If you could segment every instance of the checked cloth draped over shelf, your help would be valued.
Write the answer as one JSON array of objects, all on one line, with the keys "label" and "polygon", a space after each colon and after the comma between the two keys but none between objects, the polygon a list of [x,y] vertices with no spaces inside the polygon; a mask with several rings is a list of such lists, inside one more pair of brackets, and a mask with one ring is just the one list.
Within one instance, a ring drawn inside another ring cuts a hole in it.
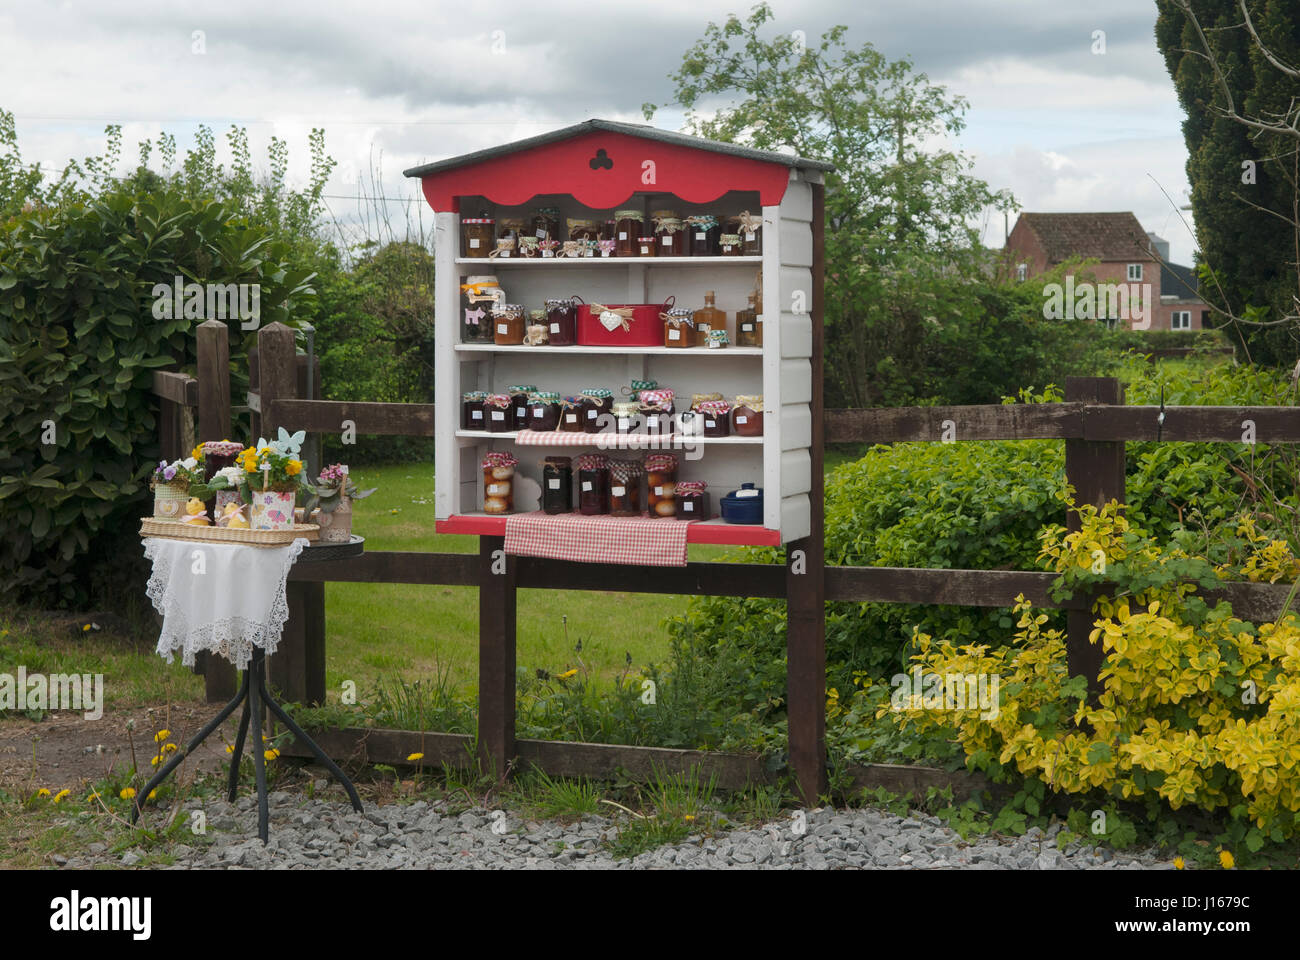
[{"label": "checked cloth draped over shelf", "polygon": [[282,547],[263,547],[237,543],[205,542],[154,537],[144,539],[145,556],[153,565],[146,593],[164,620],[156,651],[170,663],[179,650],[185,666],[194,666],[196,652],[204,651],[225,657],[240,671],[248,668],[254,646],[262,648],[269,657],[274,653],[289,613],[285,589],[288,571],[309,542],[302,537]]},{"label": "checked cloth draped over shelf", "polygon": [[691,522],[654,517],[616,517],[605,515],[585,516],[572,514],[550,515],[537,511],[506,516],[504,547],[507,554],[541,557],[582,562],[629,564],[657,566],[685,566],[687,561],[687,529]]}]

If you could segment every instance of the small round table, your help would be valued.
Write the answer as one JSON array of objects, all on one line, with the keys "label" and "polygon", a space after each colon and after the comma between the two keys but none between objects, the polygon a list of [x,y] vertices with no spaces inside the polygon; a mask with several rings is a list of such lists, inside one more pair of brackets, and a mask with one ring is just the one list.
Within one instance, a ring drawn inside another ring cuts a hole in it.
[{"label": "small round table", "polygon": [[[361,800],[351,781],[336,764],[283,709],[267,690],[264,649],[254,644],[248,669],[244,671],[239,691],[233,699],[155,774],[144,789],[136,795],[129,821],[134,824],[150,794],[159,785],[242,704],[243,709],[233,750],[228,781],[228,798],[232,803],[236,797],[240,761],[250,727],[253,739],[252,754],[258,800],[258,835],[265,845],[269,836],[269,809],[266,785],[264,752],[262,748],[263,707],[280,720],[300,742],[307,747],[345,789],[355,811],[362,812]],[[365,538],[353,534],[348,542],[332,543],[310,542],[298,556],[297,562],[315,562],[351,558],[362,554]]]}]

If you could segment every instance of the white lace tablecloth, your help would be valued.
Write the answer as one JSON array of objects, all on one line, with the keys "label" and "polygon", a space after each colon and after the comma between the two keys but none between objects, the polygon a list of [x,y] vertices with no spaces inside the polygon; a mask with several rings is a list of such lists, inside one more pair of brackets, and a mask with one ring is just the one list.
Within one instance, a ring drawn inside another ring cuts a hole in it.
[{"label": "white lace tablecloth", "polygon": [[145,557],[154,564],[146,593],[164,620],[156,651],[171,664],[175,652],[180,650],[184,666],[194,666],[196,652],[206,651],[229,659],[239,671],[248,668],[254,645],[263,649],[268,656],[274,653],[288,615],[286,584],[288,571],[309,542],[302,537],[283,547],[260,547],[243,544],[188,541],[156,537],[144,539]]}]

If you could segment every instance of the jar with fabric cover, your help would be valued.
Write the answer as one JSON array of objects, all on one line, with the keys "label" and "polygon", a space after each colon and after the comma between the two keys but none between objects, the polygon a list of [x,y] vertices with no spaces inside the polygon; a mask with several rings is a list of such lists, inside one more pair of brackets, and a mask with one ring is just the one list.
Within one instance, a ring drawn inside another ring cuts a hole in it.
[{"label": "jar with fabric cover", "polygon": [[650,515],[658,517],[670,517],[676,515],[676,495],[678,459],[675,455],[666,453],[648,455],[645,460],[645,467],[647,478],[647,499]]},{"label": "jar with fabric cover", "polygon": [[671,210],[660,210],[653,213],[652,220],[656,240],[657,256],[687,256],[686,243],[687,234],[684,229],[684,222]]},{"label": "jar with fabric cover", "polygon": [[481,217],[479,218],[465,218],[461,219],[462,258],[488,258],[495,246],[495,219]]},{"label": "jar with fabric cover", "polygon": [[695,346],[695,330],[693,320],[694,311],[686,308],[675,308],[659,314],[664,322],[664,346],[670,348],[686,348]]},{"label": "jar with fabric cover", "polygon": [[514,426],[512,413],[510,395],[504,394],[489,394],[484,402],[484,412],[488,431],[494,433],[503,433],[512,431]]},{"label": "jar with fabric cover", "polygon": [[498,345],[522,345],[526,334],[525,308],[519,304],[500,304],[494,310],[492,315],[494,332],[494,342]]},{"label": "jar with fabric cover", "polygon": [[583,432],[584,427],[582,411],[583,403],[581,396],[565,396],[561,402],[561,408],[558,429],[562,432]]},{"label": "jar with fabric cover", "polygon": [[710,517],[707,489],[708,484],[704,481],[681,481],[676,484],[677,512],[677,518],[683,520],[703,519],[707,521]]},{"label": "jar with fabric cover", "polygon": [[563,239],[561,235],[561,213],[559,207],[545,206],[536,209],[532,219],[531,229],[534,236],[540,241],[554,240],[559,241]]},{"label": "jar with fabric cover", "polygon": [[630,434],[638,432],[643,421],[639,403],[632,401],[623,401],[613,403],[611,412],[615,420],[615,428],[618,434]]},{"label": "jar with fabric cover", "polygon": [[701,401],[695,408],[703,420],[702,429],[703,437],[712,438],[726,437],[730,435],[730,405],[727,401],[720,399]]},{"label": "jar with fabric cover", "polygon": [[610,477],[608,457],[598,454],[586,454],[576,458],[575,463],[578,473],[579,512],[583,515],[604,515],[610,513],[609,495]]},{"label": "jar with fabric cover", "polygon": [[545,311],[539,309],[529,311],[523,344],[527,346],[539,346],[548,345],[549,339],[547,328]]},{"label": "jar with fabric cover", "polygon": [[538,387],[534,385],[515,384],[508,386],[506,393],[510,396],[513,430],[522,430],[527,428],[529,416],[528,398],[530,394],[538,392]]},{"label": "jar with fabric cover", "polygon": [[761,436],[763,432],[763,395],[737,395],[732,410],[732,429],[738,436]]},{"label": "jar with fabric cover", "polygon": [[472,391],[462,394],[462,405],[461,428],[467,430],[486,430],[486,415],[484,411],[484,404],[488,396],[486,391]]},{"label": "jar with fabric cover", "polygon": [[611,459],[609,463],[609,511],[611,515],[625,517],[636,517],[642,515],[642,480],[645,472],[640,462],[632,460]]},{"label": "jar with fabric cover", "polygon": [[643,419],[646,432],[652,434],[670,434],[672,430],[674,410],[674,392],[669,389],[642,390],[639,395],[639,411]]},{"label": "jar with fabric cover", "polygon": [[721,231],[717,218],[709,213],[686,217],[684,226],[688,239],[687,248],[691,256],[718,256],[718,240]]},{"label": "jar with fabric cover", "polygon": [[559,424],[560,414],[560,393],[546,391],[532,393],[529,397],[529,413],[528,430],[549,432],[555,430]]},{"label": "jar with fabric cover", "polygon": [[557,346],[570,346],[576,344],[577,334],[577,307],[583,300],[577,296],[545,299],[546,319],[550,344]]},{"label": "jar with fabric cover", "polygon": [[558,456],[544,458],[542,473],[542,511],[549,515],[555,515],[572,512],[572,466],[570,457]]},{"label": "jar with fabric cover", "polygon": [[506,514],[513,511],[513,481],[518,460],[511,453],[502,451],[493,451],[486,453],[481,462],[484,485],[484,512],[490,515]]},{"label": "jar with fabric cover", "polygon": [[616,254],[620,257],[638,256],[637,242],[644,232],[644,215],[640,210],[630,209],[616,211],[615,215],[616,227]]},{"label": "jar with fabric cover", "polygon": [[614,403],[612,391],[605,388],[585,387],[579,394],[582,404],[581,420],[584,432],[589,433],[599,433],[607,423],[601,421],[601,416],[612,413]]}]

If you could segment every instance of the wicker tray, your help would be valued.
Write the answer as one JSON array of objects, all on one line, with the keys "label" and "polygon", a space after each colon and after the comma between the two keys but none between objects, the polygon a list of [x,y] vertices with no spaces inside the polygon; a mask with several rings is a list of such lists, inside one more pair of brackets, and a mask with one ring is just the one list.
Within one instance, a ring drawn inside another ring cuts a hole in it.
[{"label": "wicker tray", "polygon": [[291,530],[267,531],[188,524],[173,520],[162,520],[150,517],[142,519],[142,525],[139,532],[142,537],[159,537],[199,541],[237,543],[271,547],[287,545],[297,538],[304,538],[315,542],[319,534],[319,526],[315,524],[295,524]]}]

